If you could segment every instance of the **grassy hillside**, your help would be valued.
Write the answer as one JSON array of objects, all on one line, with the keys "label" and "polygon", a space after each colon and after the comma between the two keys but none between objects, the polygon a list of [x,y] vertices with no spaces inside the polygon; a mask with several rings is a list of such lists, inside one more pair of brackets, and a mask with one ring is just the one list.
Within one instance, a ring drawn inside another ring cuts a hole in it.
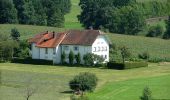
[{"label": "grassy hillside", "polygon": [[170,40],[165,40],[158,38],[153,38],[138,36],[121,35],[119,34],[108,34],[109,39],[113,42],[112,43],[116,44],[118,46],[127,46],[130,50],[134,57],[137,57],[139,53],[142,53],[147,51],[148,52],[149,52],[151,60],[156,60],[154,61],[161,60],[161,59],[164,60],[170,61]]},{"label": "grassy hillside", "polygon": [[1,63],[0,68],[2,80],[2,84],[0,88],[0,94],[1,100],[24,100],[26,86],[29,84],[32,88],[36,88],[38,89],[34,95],[29,99],[34,100],[53,100],[55,97],[55,100],[69,100],[70,93],[69,92],[70,90],[68,84],[69,80],[73,78],[77,74],[81,72],[88,72],[95,73],[99,79],[98,83],[97,88],[94,93],[88,94],[91,100],[125,100],[124,98],[128,98],[126,100],[137,100],[142,93],[142,91],[145,86],[149,86],[153,93],[153,97],[157,99],[170,99],[169,93],[170,91],[170,64],[149,64],[149,67],[143,68],[134,69],[126,70],[113,70],[105,69],[89,68],[71,67],[57,66],[35,65],[18,64],[8,63]]},{"label": "grassy hillside", "polygon": [[81,24],[79,22],[77,18],[77,15],[79,15],[81,11],[81,10],[78,4],[79,4],[79,0],[71,0],[72,5],[70,13],[69,12],[66,16],[65,14],[65,28],[69,28],[70,30],[70,28],[75,29],[82,29],[83,28]]},{"label": "grassy hillside", "polygon": [[[134,36],[124,35],[107,33],[108,38],[113,42],[111,43],[117,44],[115,45],[120,46],[124,45],[130,48],[130,50],[136,58],[139,53],[144,53],[142,52],[148,51],[151,56],[151,59],[157,59],[155,60],[164,59],[162,60],[167,59],[169,62],[170,60],[170,40],[165,40],[158,38],[151,38],[139,36]],[[0,24],[0,34],[4,34],[9,35],[12,28],[16,27],[19,31],[21,34],[21,39],[27,39],[40,32],[47,31],[54,31],[58,32],[68,30],[68,29],[59,28],[51,27],[40,26],[22,25],[14,25],[4,24]]]}]

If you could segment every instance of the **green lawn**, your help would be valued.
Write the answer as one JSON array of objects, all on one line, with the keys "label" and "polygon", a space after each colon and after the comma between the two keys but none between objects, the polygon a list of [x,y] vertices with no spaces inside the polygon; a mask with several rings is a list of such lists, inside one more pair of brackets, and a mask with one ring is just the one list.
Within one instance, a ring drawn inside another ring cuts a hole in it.
[{"label": "green lawn", "polygon": [[70,13],[66,14],[65,17],[65,28],[70,29],[83,29],[83,28],[79,21],[78,20],[77,15],[79,15],[81,11],[81,9],[79,5],[77,4],[79,4],[79,0],[71,0],[72,5]]},{"label": "green lawn", "polygon": [[36,65],[32,65],[5,63],[1,63],[0,66],[0,70],[2,74],[1,76],[2,78],[2,84],[0,88],[0,94],[1,100],[24,100],[26,82],[27,84],[29,80],[30,82],[30,86],[38,89],[36,93],[31,97],[31,100],[69,100],[69,98],[70,94],[66,92],[70,90],[68,84],[69,80],[73,78],[73,76],[81,72],[91,72],[96,74],[99,79],[98,85],[97,88],[94,93],[91,93],[87,95],[92,99],[89,100],[111,100],[111,98],[115,100],[124,100],[123,98],[127,98],[126,100],[139,100],[138,97],[143,93],[141,93],[143,89],[146,85],[150,87],[153,92],[153,96],[158,99],[161,98],[170,98],[168,94],[170,90],[169,84],[170,74],[170,64],[163,63],[159,64],[149,64],[149,67],[145,68],[132,69],[128,70],[112,70],[106,69],[88,68],[72,67],[56,66]]}]

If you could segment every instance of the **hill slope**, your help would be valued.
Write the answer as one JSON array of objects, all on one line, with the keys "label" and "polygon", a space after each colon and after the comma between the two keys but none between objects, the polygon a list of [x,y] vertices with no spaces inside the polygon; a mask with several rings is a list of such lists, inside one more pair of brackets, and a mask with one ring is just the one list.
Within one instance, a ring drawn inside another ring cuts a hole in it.
[{"label": "hill slope", "polygon": [[[130,50],[133,54],[134,57],[137,57],[138,54],[143,52],[148,51],[151,56],[151,59],[154,60],[161,60],[167,59],[165,60],[170,61],[170,40],[165,40],[158,38],[151,38],[139,36],[132,36],[126,35],[114,34],[108,33],[107,35],[112,42],[118,46],[120,46],[124,45],[130,48]],[[45,31],[54,31],[59,32],[64,31],[69,29],[58,28],[52,27],[41,26],[23,25],[18,25],[4,24],[0,24],[0,34],[4,34],[9,35],[12,28],[16,27],[19,31],[21,34],[21,39],[27,39],[34,35],[35,34]]]}]

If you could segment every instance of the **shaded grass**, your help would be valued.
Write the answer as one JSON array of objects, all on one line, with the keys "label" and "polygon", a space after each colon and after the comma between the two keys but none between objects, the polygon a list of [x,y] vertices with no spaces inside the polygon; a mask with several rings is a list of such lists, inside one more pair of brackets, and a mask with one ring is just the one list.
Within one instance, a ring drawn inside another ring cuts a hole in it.
[{"label": "shaded grass", "polygon": [[[129,84],[129,86],[134,88],[138,88],[138,84],[142,84],[145,85],[144,78],[148,77],[148,79],[159,76],[165,75],[169,75],[170,71],[170,65],[168,64],[151,64],[146,68],[142,68],[127,70],[119,71],[121,70],[112,70],[106,69],[88,68],[72,67],[62,66],[57,66],[37,65],[21,64],[5,63],[1,63],[0,66],[0,70],[2,73],[2,83],[3,83],[0,89],[0,94],[1,100],[22,100],[24,99],[25,91],[24,93],[25,86],[30,79],[31,79],[31,83],[34,87],[38,87],[38,89],[37,93],[30,98],[33,100],[50,100],[55,98],[57,100],[69,100],[70,93],[65,93],[65,91],[70,91],[68,84],[69,80],[73,78],[73,76],[74,76],[81,72],[88,72],[95,73],[99,79],[98,85],[95,93],[92,97],[90,93],[90,98],[95,98],[89,100],[95,100],[96,96],[100,96],[100,94],[95,94],[101,91],[106,91],[106,94],[103,94],[103,96],[108,96],[107,92],[113,92],[115,91],[111,88],[116,86],[119,91],[119,87],[123,90],[125,89],[127,93],[126,87],[122,87],[124,82]],[[158,87],[154,89],[160,92],[160,87]],[[109,91],[107,90],[110,86],[111,90]],[[117,98],[122,93],[118,93]],[[162,98],[162,95],[158,96]],[[130,80],[134,80],[134,82],[132,81]],[[143,88],[142,85],[141,88]]]}]

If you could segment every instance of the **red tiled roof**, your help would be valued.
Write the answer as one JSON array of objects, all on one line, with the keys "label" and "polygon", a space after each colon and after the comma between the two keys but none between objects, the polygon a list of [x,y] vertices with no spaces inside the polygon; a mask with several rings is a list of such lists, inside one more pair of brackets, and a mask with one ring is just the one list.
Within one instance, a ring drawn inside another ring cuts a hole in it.
[{"label": "red tiled roof", "polygon": [[96,40],[97,36],[101,34],[102,33],[98,30],[82,30],[84,31],[76,30],[72,30],[64,33],[57,33],[45,32],[35,35],[33,38],[29,39],[29,43],[36,43],[37,48],[38,47],[45,48],[51,48],[55,47],[60,44],[67,45],[92,45],[95,40]]},{"label": "red tiled roof", "polygon": [[77,30],[71,30],[70,32],[69,30],[66,36],[62,42],[61,44],[66,45],[92,45],[95,40],[96,40],[97,36],[101,34],[99,30],[81,30],[83,31]]}]

